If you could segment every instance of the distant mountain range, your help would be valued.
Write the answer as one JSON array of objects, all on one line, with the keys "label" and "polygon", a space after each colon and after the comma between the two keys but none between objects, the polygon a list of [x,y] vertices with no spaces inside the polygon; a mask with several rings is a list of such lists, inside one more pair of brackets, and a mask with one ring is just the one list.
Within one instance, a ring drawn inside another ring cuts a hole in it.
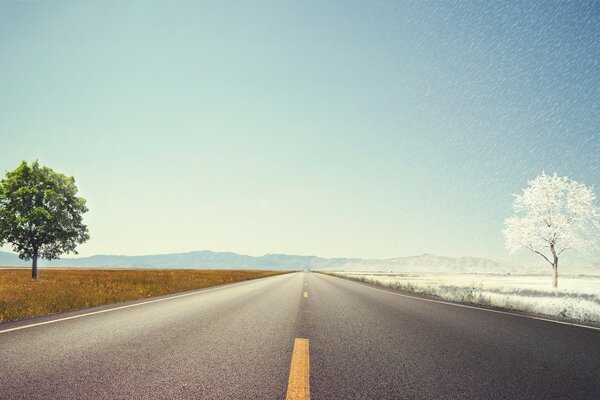
[{"label": "distant mountain range", "polygon": [[[325,258],[314,256],[304,256],[280,254],[268,254],[258,257],[229,252],[195,251],[193,252],[137,256],[111,255],[97,255],[89,257],[72,258],[50,261],[40,260],[40,266],[55,267],[83,267],[193,269],[300,269],[308,267],[313,270],[329,270],[399,272],[466,273],[548,273],[547,269],[536,267],[527,268],[499,263],[490,259],[469,257],[448,257],[425,254],[415,256],[386,259],[336,258]],[[31,262],[24,262],[12,253],[0,252],[0,266],[29,266]],[[600,264],[596,264],[584,268],[576,273],[585,273],[600,274]]]},{"label": "distant mountain range", "polygon": [[21,260],[15,255],[11,253],[4,252],[0,252],[0,266],[22,266],[31,265],[31,262],[26,262]]}]

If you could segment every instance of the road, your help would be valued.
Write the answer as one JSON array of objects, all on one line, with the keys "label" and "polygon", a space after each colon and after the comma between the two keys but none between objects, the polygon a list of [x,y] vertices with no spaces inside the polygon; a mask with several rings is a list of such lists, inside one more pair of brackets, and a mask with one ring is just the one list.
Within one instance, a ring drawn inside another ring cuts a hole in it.
[{"label": "road", "polygon": [[111,306],[0,325],[0,399],[285,399],[291,371],[304,371],[291,362],[296,337],[305,339],[309,370],[310,397],[314,400],[347,399],[600,399],[600,331],[482,310],[461,307],[401,296],[372,286],[314,273],[294,273],[200,291],[174,298],[165,297],[150,303],[133,302]]}]

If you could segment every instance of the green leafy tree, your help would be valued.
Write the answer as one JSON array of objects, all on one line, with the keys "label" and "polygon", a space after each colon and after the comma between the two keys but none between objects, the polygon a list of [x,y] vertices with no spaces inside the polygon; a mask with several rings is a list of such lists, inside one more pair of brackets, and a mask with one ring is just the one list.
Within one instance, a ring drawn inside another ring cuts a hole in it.
[{"label": "green leafy tree", "polygon": [[89,236],[87,226],[83,224],[82,216],[87,210],[85,198],[78,197],[74,178],[58,173],[47,167],[41,165],[36,161],[29,164],[24,160],[14,171],[7,172],[6,176],[0,183],[0,246],[6,242],[11,243],[15,252],[24,260],[32,260],[32,278],[36,280],[38,257],[49,260],[57,259],[64,253],[76,253],[76,246],[88,240]]}]

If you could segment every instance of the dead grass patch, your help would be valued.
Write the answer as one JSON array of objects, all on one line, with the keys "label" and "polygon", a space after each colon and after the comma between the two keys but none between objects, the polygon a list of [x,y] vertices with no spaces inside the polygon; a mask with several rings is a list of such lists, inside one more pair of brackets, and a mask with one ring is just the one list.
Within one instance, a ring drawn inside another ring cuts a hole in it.
[{"label": "dead grass patch", "polygon": [[118,270],[96,269],[40,269],[37,282],[31,279],[29,269],[0,269],[0,322],[34,316],[48,314],[161,295],[203,288],[275,275],[284,272],[252,270]]}]

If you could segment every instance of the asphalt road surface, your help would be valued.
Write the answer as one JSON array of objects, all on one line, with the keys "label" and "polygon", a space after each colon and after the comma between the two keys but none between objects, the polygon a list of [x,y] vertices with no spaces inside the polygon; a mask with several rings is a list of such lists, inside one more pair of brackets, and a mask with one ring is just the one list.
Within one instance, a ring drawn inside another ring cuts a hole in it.
[{"label": "asphalt road surface", "polygon": [[17,322],[0,324],[0,399],[285,399],[291,370],[301,375],[307,368],[295,368],[291,361],[296,337],[308,340],[300,342],[308,357],[310,395],[313,400],[356,399],[600,399],[600,331],[482,310],[461,307],[402,296],[371,286],[313,273],[294,273],[226,286],[147,303],[132,302]]}]

